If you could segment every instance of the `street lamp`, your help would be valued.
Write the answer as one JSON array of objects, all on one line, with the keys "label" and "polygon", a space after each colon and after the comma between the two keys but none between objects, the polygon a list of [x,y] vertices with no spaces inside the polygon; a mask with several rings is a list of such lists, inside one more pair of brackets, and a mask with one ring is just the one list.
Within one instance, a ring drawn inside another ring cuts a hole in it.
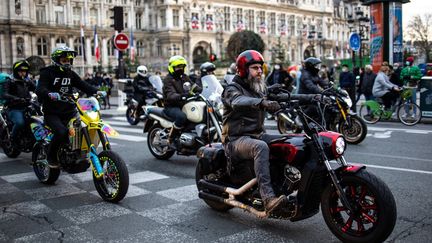
[{"label": "street lamp", "polygon": [[[359,52],[360,66],[361,68],[363,65],[363,41],[368,41],[369,24],[369,20],[368,15],[364,16],[364,13],[361,7],[355,7],[354,14],[356,15],[349,15],[347,20],[348,26],[350,33],[358,33],[360,37],[360,47]],[[356,65],[355,51],[353,50],[352,50],[352,57],[353,69]]]}]

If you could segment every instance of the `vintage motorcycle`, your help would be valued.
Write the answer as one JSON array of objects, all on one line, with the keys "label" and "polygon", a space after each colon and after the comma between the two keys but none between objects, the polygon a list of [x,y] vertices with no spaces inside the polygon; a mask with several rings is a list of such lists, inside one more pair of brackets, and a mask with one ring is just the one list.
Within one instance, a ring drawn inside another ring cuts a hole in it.
[{"label": "vintage motorcycle", "polygon": [[[70,174],[85,172],[91,165],[94,184],[99,195],[105,200],[111,202],[117,202],[123,199],[128,191],[129,181],[129,174],[125,163],[121,157],[111,149],[107,136],[115,136],[119,134],[108,124],[101,119],[99,103],[95,97],[85,98],[78,98],[77,93],[71,96],[62,94],[62,101],[75,104],[78,112],[77,116],[71,119],[68,124],[69,132],[69,143],[62,145],[57,154],[61,169]],[[45,184],[53,184],[58,178],[60,174],[60,168],[49,168],[47,160],[47,150],[53,134],[45,124],[42,116],[32,116],[31,128],[36,139],[36,143],[33,148],[32,161],[34,171],[38,179]],[[98,154],[97,149],[99,145],[102,145],[102,151]]]},{"label": "vintage motorcycle", "polygon": [[173,156],[175,152],[182,155],[196,155],[197,150],[202,146],[211,142],[220,141],[221,135],[221,115],[220,111],[222,108],[220,97],[223,89],[218,80],[212,75],[208,75],[202,78],[203,92],[199,94],[194,95],[188,98],[186,103],[181,110],[186,114],[188,121],[186,126],[175,140],[176,147],[175,151],[168,146],[168,139],[169,133],[173,124],[173,120],[165,114],[163,108],[152,106],[145,106],[144,109],[148,118],[145,124],[143,132],[148,132],[148,136],[147,141],[149,150],[155,158],[165,160]]},{"label": "vintage motorcycle", "polygon": [[[153,75],[148,78],[153,87],[153,90],[149,90],[146,92],[145,105],[155,105],[159,107],[163,107],[163,99],[162,90],[163,84],[161,78],[157,75]],[[145,121],[147,117],[146,116],[142,107],[138,107],[138,101],[133,98],[133,92],[128,94],[125,103],[127,107],[126,114],[127,121],[132,125],[137,125],[141,121]]]},{"label": "vintage motorcycle", "polygon": [[[323,127],[330,131],[338,132],[344,135],[347,143],[354,144],[359,144],[367,137],[367,126],[363,119],[362,119],[356,114],[350,111],[350,107],[352,106],[352,102],[347,92],[343,89],[339,90],[331,87],[325,90],[321,93],[332,100],[330,103],[318,103],[318,113],[321,119],[318,119]],[[278,129],[281,134],[292,133],[292,132],[297,133],[302,131],[302,127],[298,119],[296,122],[296,117],[294,113],[288,109],[287,112],[279,113],[277,117],[277,125]]]},{"label": "vintage motorcycle", "polygon": [[11,132],[13,127],[13,123],[8,119],[7,112],[7,107],[3,107],[0,113],[0,144],[3,148],[3,152],[10,158],[15,158],[19,156],[22,152],[27,153],[31,152],[36,141],[33,135],[32,131],[30,127],[31,116],[38,115],[42,115],[41,107],[40,106],[36,99],[36,95],[33,95],[32,99],[24,101],[29,104],[24,110],[24,118],[25,124],[24,128],[18,131],[19,140],[15,141],[15,144],[12,144],[11,136]]},{"label": "vintage motorcycle", "polygon": [[[225,155],[224,147],[219,143],[210,144],[200,149],[197,154],[199,161],[196,168],[196,181],[200,198],[212,208],[218,211],[226,211],[234,207],[240,208],[260,218],[274,218],[297,221],[311,217],[319,212],[320,206],[325,222],[334,235],[344,242],[383,242],[391,233],[396,223],[396,207],[394,198],[388,186],[381,180],[366,170],[365,165],[353,164],[348,164],[343,156],[346,146],[344,137],[339,133],[328,131],[321,132],[320,124],[309,121],[301,106],[294,102],[290,102],[288,106],[281,104],[285,108],[293,108],[302,122],[304,134],[278,135],[268,135],[261,137],[270,147],[270,171],[273,188],[277,196],[286,194],[286,199],[281,209],[273,211],[269,216],[265,211],[253,169],[248,166],[253,161],[240,161],[233,156],[228,160]],[[331,165],[329,161],[337,162],[338,166]]]}]

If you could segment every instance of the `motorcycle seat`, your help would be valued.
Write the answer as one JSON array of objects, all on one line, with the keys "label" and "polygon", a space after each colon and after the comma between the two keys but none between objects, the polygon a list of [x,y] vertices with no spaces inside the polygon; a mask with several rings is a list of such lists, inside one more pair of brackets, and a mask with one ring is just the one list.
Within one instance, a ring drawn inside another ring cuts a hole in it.
[{"label": "motorcycle seat", "polygon": [[267,143],[267,144],[271,144],[284,141],[286,140],[288,136],[287,135],[273,134],[263,134],[261,138],[261,140]]},{"label": "motorcycle seat", "polygon": [[165,112],[164,113],[164,108],[156,107],[152,107],[152,108],[147,110],[149,114],[154,114],[170,121],[172,120],[171,117],[167,116]]}]

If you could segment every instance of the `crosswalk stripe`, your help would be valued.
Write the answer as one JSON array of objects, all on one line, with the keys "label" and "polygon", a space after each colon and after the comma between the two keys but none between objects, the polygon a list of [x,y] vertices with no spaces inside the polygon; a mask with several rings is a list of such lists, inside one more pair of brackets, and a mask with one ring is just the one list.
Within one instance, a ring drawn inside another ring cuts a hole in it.
[{"label": "crosswalk stripe", "polygon": [[147,141],[147,138],[143,136],[137,136],[121,134],[120,135],[116,137],[112,137],[109,139],[119,140],[123,140],[137,142]]},{"label": "crosswalk stripe", "polygon": [[129,128],[114,126],[114,128],[116,131],[123,132],[134,133],[143,134],[143,129],[139,128]]}]

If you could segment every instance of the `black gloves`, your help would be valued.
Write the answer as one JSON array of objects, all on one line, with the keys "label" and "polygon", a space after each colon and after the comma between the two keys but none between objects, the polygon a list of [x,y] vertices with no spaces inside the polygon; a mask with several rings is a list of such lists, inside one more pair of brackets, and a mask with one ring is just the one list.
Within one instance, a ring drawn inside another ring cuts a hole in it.
[{"label": "black gloves", "polygon": [[314,101],[317,101],[324,104],[331,104],[332,100],[332,99],[326,96],[324,96],[320,94],[316,94],[313,98]]},{"label": "black gloves", "polygon": [[260,104],[260,106],[261,108],[266,110],[270,112],[274,112],[280,109],[281,109],[281,108],[278,102],[274,101],[271,101],[263,99]]}]

